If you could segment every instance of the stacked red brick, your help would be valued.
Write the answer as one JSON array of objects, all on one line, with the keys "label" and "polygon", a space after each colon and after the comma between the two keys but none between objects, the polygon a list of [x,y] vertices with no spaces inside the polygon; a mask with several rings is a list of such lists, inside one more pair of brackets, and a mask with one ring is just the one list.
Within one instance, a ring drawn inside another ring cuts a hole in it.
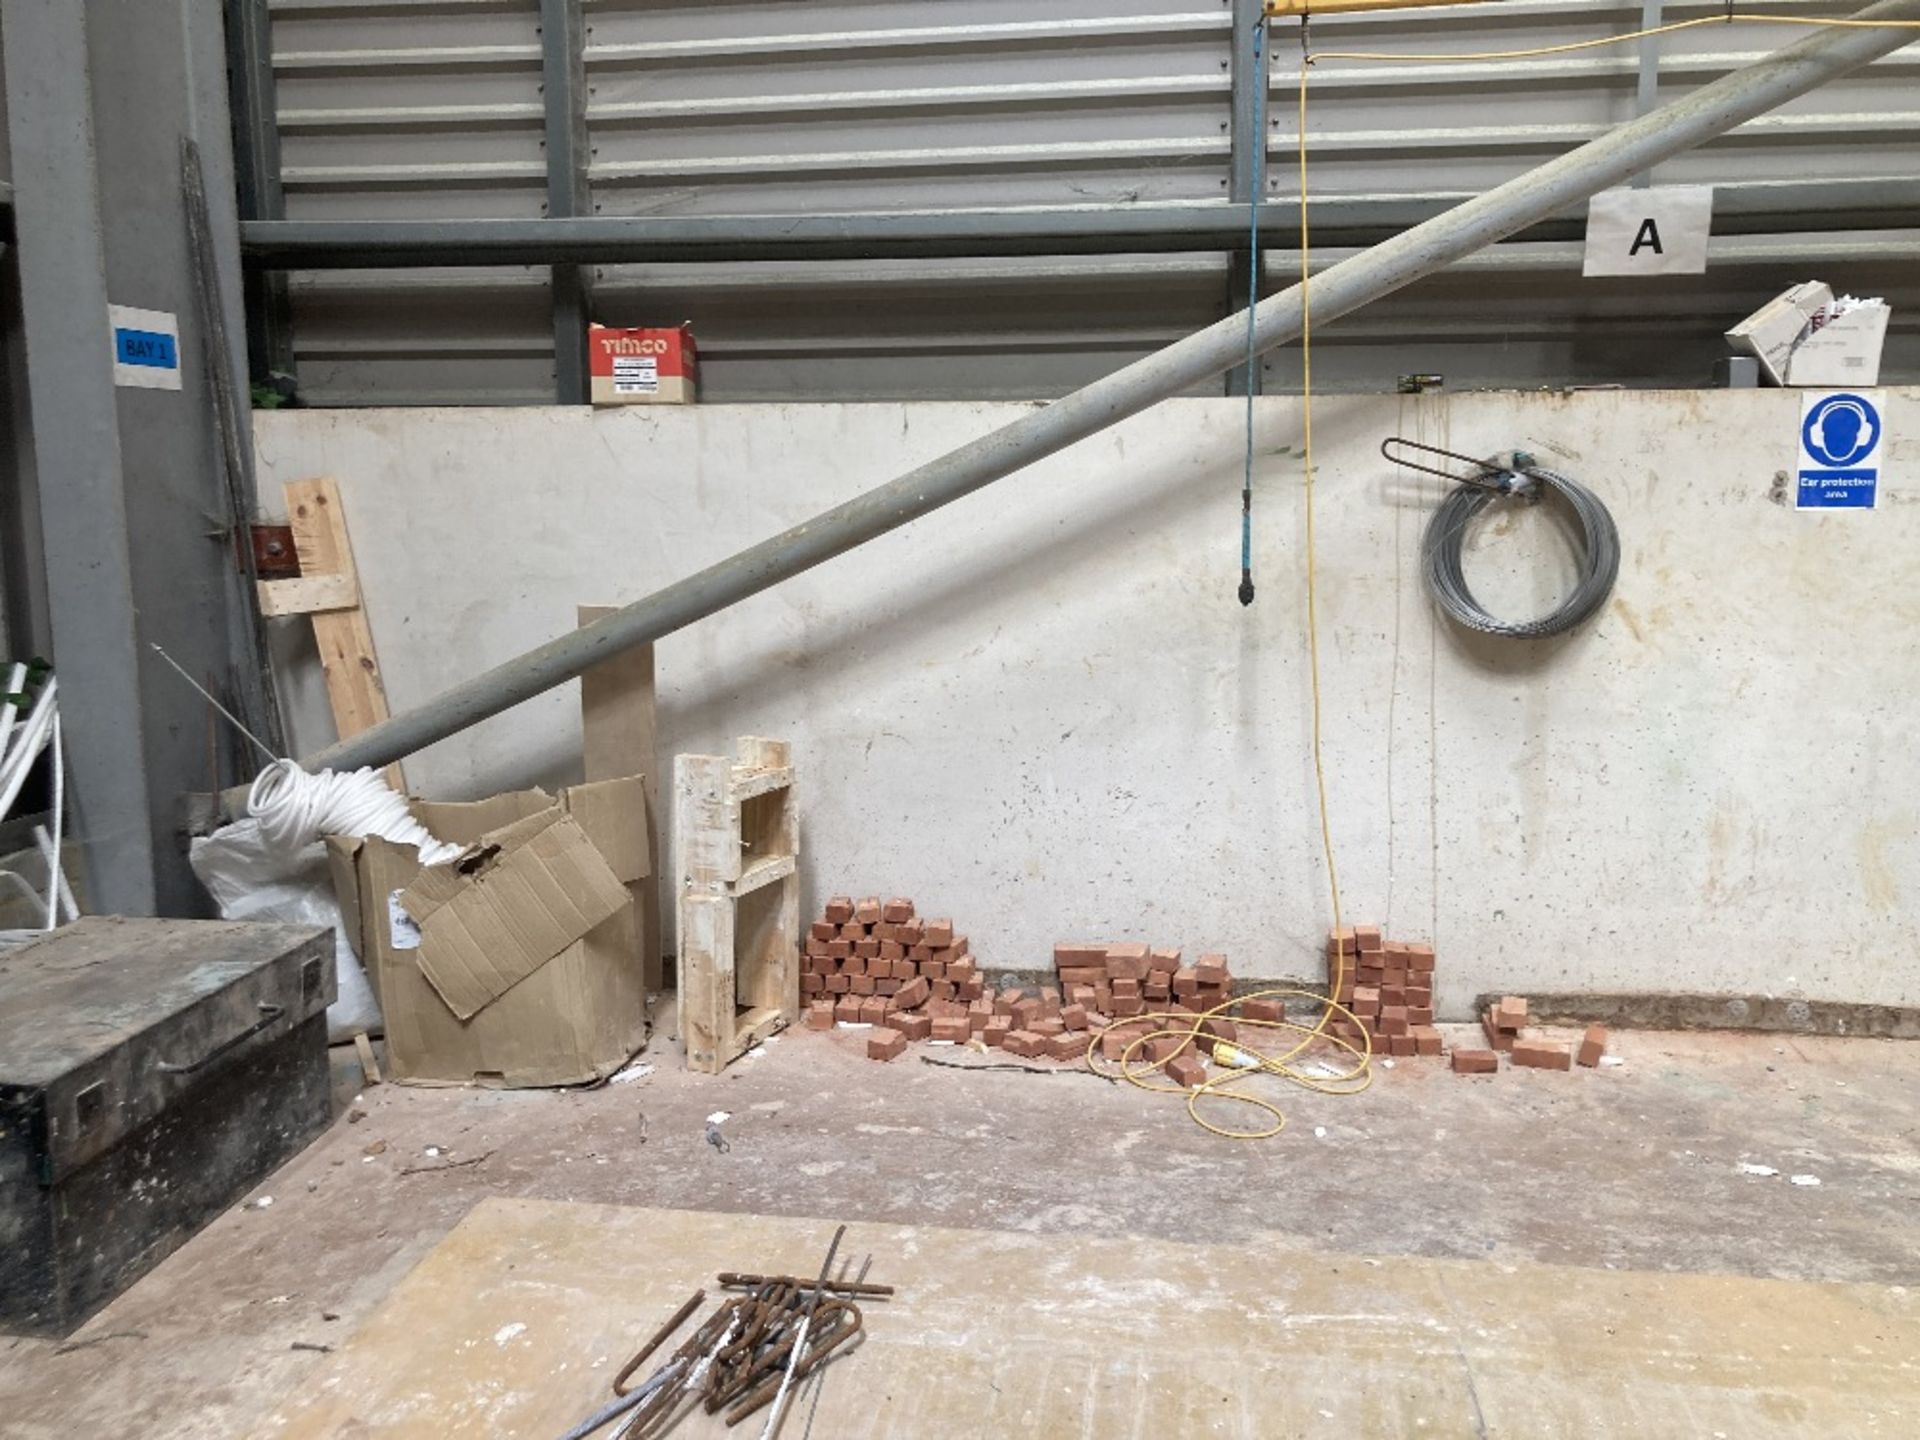
[{"label": "stacked red brick", "polygon": [[955,933],[951,919],[918,917],[909,898],[855,900],[843,896],[828,900],[822,919],[811,923],[804,949],[801,985],[809,1027],[826,1029],[839,1022],[885,1026],[905,1039],[937,1038],[964,1041],[985,1022],[985,987],[966,935]]},{"label": "stacked red brick", "polygon": [[[1102,1057],[1108,1061],[1161,1066],[1176,1083],[1190,1087],[1203,1083],[1207,1073],[1201,1046],[1215,1040],[1235,1041],[1238,1032],[1232,1019],[1217,1016],[1200,1023],[1201,1043],[1190,1043],[1179,1037],[1165,1036],[1140,1043],[1145,1037],[1230,1002],[1233,982],[1224,954],[1204,954],[1188,967],[1179,948],[1157,948],[1138,943],[1062,942],[1055,947],[1055,968],[1069,1011],[1080,1008],[1100,1035]],[[1167,1022],[1141,1018],[1143,1014],[1172,1016]],[[1248,1002],[1248,1012],[1268,1002]]]},{"label": "stacked red brick", "polygon": [[1445,1045],[1434,1023],[1433,990],[1436,954],[1430,944],[1386,940],[1377,924],[1332,930],[1327,941],[1328,982],[1334,998],[1352,1012],[1353,1020],[1336,1014],[1329,1023],[1330,1032],[1356,1046],[1370,1038],[1372,1053],[1396,1056],[1440,1055]]}]

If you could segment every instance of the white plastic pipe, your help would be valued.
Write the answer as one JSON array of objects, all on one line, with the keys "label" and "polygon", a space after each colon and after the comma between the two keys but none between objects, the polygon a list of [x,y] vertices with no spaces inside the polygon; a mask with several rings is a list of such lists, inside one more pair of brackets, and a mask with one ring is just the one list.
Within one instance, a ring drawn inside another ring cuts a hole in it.
[{"label": "white plastic pipe", "polygon": [[[0,707],[0,757],[4,757],[9,739],[14,727],[18,703],[9,698]],[[18,693],[25,680],[26,668],[24,664],[16,662],[9,675],[5,693],[9,696]]]},{"label": "white plastic pipe", "polygon": [[20,729],[11,748],[0,762],[0,819],[9,814],[35,761],[48,742],[56,712],[57,677],[49,677],[25,723]]}]

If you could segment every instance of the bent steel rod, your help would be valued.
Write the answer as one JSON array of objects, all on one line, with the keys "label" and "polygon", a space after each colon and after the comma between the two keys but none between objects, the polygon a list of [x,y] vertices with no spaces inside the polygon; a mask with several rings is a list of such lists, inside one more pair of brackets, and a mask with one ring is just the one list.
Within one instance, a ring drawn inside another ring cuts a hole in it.
[{"label": "bent steel rod", "polygon": [[[305,758],[309,769],[381,767],[565,682],[622,651],[659,639],[982,488],[1245,361],[1247,321],[1244,312],[1189,336],[968,444],[582,628],[490,669],[413,708]],[[1319,323],[1343,316],[1871,61],[1913,41],[1916,31],[1884,28],[1825,28],[1324,271],[1311,281],[1313,317]],[[1303,294],[1297,285],[1254,306],[1255,349],[1263,353],[1299,336]],[[1881,0],[1853,17],[1862,21],[1920,20],[1920,0]]]}]

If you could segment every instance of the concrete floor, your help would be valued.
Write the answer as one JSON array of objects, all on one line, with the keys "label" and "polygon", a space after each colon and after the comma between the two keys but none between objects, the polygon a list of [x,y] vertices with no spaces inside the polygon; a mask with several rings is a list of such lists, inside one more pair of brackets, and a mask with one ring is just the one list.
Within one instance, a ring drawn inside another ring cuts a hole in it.
[{"label": "concrete floor", "polygon": [[[1619,1069],[1456,1078],[1434,1061],[1400,1061],[1357,1098],[1286,1091],[1287,1133],[1264,1143],[1226,1143],[1196,1128],[1179,1102],[1078,1074],[962,1073],[919,1063],[925,1046],[886,1068],[863,1059],[863,1035],[791,1033],[717,1079],[684,1073],[670,1041],[656,1041],[657,1072],[633,1083],[568,1093],[372,1088],[328,1132],[244,1204],[219,1220],[64,1344],[0,1338],[0,1431],[22,1440],[131,1426],[147,1438],[250,1435],[278,1396],[297,1391],[322,1361],[481,1197],[495,1195],[1065,1234],[1134,1235],[1224,1241],[1272,1231],[1298,1240],[1303,1265],[1325,1252],[1540,1261],[1590,1267],[1916,1285],[1920,1272],[1920,1046],[1899,1042],[1666,1033],[1616,1035]],[[726,1151],[707,1143],[705,1116],[724,1108]],[[355,1072],[344,1051],[338,1065],[351,1102]],[[1743,1162],[1778,1170],[1766,1178],[1742,1172]]]}]

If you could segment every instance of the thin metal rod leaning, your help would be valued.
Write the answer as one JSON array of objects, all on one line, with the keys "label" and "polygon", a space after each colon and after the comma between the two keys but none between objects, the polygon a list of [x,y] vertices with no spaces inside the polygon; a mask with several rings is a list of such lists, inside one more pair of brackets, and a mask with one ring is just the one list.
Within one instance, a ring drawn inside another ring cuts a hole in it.
[{"label": "thin metal rod leaning", "polygon": [[790,1388],[806,1344],[807,1335],[832,1269],[833,1262],[847,1227],[843,1224],[837,1227],[817,1279],[807,1299],[796,1337],[793,1342],[785,1372],[773,1400],[771,1412],[761,1433],[761,1440],[772,1440],[785,1416]]},{"label": "thin metal rod leaning", "polygon": [[[423,704],[304,758],[308,768],[381,767],[578,676],[613,656],[654,641],[955,501],[1245,361],[1246,318],[1236,314],[926,464],[582,628],[462,682]],[[1312,281],[1314,317],[1321,324],[1352,312],[1567,207],[1911,42],[1912,33],[1879,27],[1820,30],[1325,271]],[[1256,355],[1298,337],[1302,315],[1302,290],[1296,285],[1253,306]],[[1860,21],[1920,19],[1920,0],[1881,0],[1853,17]]]}]

